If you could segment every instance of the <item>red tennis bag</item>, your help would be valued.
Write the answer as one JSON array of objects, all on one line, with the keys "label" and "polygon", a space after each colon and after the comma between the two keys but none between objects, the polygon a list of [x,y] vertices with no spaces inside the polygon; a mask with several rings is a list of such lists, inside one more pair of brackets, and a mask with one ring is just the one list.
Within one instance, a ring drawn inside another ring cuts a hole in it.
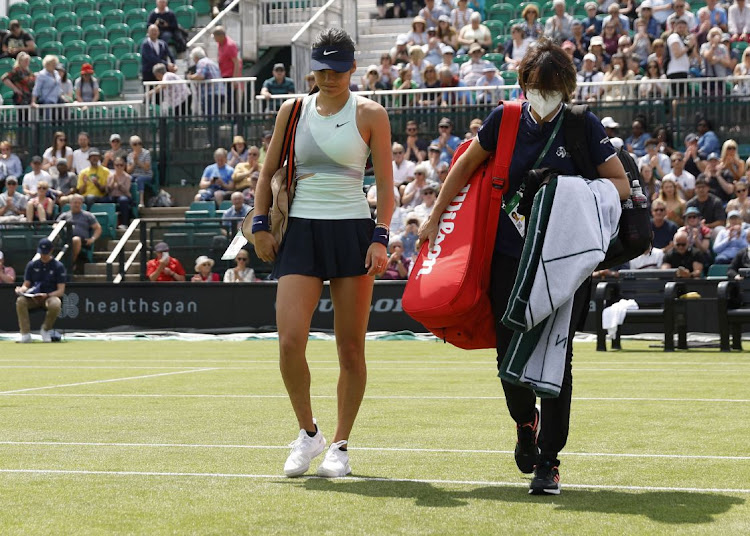
[{"label": "red tennis bag", "polygon": [[[464,349],[496,348],[495,322],[489,296],[491,264],[503,195],[508,189],[508,175],[521,113],[521,101],[504,101],[496,152],[482,166],[478,167],[467,183],[448,206],[440,219],[439,230],[432,249],[428,250],[428,244],[423,244],[403,294],[402,305],[405,312],[443,340]],[[454,153],[452,166],[468,147],[471,141],[464,141]]]}]

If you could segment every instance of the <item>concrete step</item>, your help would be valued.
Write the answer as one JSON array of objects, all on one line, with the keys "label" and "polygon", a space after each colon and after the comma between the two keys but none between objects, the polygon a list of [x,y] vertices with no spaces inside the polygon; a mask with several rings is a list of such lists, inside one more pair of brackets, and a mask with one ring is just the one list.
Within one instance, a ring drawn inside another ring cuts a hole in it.
[{"label": "concrete step", "polygon": [[[106,262],[96,262],[94,263],[86,263],[84,266],[84,275],[95,275],[106,276]],[[134,273],[138,273],[139,267],[139,263],[134,263],[126,273],[130,274]],[[118,266],[116,263],[113,267],[113,272],[116,274],[118,270]]]},{"label": "concrete step", "polygon": [[90,283],[107,283],[106,275],[73,275],[72,280],[73,282]]},{"label": "concrete step", "polygon": [[164,219],[173,218],[184,218],[185,211],[189,208],[185,206],[178,206],[176,207],[163,207],[143,208],[140,212],[141,218],[160,218]]},{"label": "concrete step", "polygon": [[[108,251],[101,250],[103,251],[94,251],[93,255],[95,262],[106,262],[110,255],[112,250],[106,250]],[[125,252],[125,261],[129,258],[133,250]],[[140,259],[140,252],[136,257],[136,259]]]},{"label": "concrete step", "polygon": [[[127,241],[125,247],[125,251],[128,253],[133,251],[139,242],[139,239],[133,239],[131,235],[131,239]],[[106,249],[110,252],[113,251],[117,244],[119,240],[109,239],[106,245]]]}]

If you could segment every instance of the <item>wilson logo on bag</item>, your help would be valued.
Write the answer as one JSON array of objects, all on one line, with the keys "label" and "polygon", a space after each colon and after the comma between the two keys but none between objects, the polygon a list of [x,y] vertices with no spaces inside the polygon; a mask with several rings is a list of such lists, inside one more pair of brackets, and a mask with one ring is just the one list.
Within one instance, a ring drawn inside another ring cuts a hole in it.
[{"label": "wilson logo on bag", "polygon": [[[404,311],[434,334],[447,342],[464,349],[496,348],[495,324],[489,297],[490,270],[503,194],[507,189],[507,179],[521,112],[521,102],[504,102],[503,113],[496,152],[481,166],[477,168],[466,184],[441,215],[437,237],[430,250],[426,243],[422,246],[403,295],[402,304]],[[459,146],[454,155],[452,165],[467,149],[471,141],[466,141]]]}]

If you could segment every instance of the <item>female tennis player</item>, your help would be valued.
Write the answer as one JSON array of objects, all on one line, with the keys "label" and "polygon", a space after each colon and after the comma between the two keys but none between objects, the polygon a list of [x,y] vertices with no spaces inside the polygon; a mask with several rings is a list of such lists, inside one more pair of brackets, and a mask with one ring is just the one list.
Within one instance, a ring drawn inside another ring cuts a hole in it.
[{"label": "female tennis player", "polygon": [[[268,210],[272,200],[270,182],[277,168],[292,101],[285,101],[277,115],[276,126],[257,185],[253,229],[257,254],[266,262],[275,261],[274,274],[278,279],[276,306],[280,348],[280,368],[300,429],[284,467],[285,475],[292,477],[304,474],[313,459],[325,450],[326,441],[313,416],[310,398],[310,374],[305,354],[312,316],[318,305],[324,281],[329,280],[335,318],[334,329],[340,366],[338,389],[338,421],[333,440],[318,470],[319,476],[338,477],[351,473],[347,448],[349,436],[364,394],[367,376],[364,350],[374,279],[386,269],[389,224],[394,202],[391,156],[391,139],[389,118],[383,107],[373,101],[352,94],[349,89],[350,77],[356,68],[353,40],[344,30],[333,28],[324,31],[313,41],[311,65],[319,91],[305,97],[295,140],[297,184],[288,229],[280,246],[268,231]],[[375,171],[377,192],[377,224],[372,220],[363,188],[364,167],[371,151]]]},{"label": "female tennis player", "polygon": [[[565,105],[576,91],[576,72],[571,60],[561,48],[550,41],[542,39],[526,53],[518,69],[519,82],[528,100],[524,103],[509,173],[510,189],[504,196],[506,200],[512,199],[522,184],[525,173],[534,168],[552,168],[569,175],[579,174],[566,148],[565,129],[561,128]],[[531,389],[502,381],[509,411],[516,424],[518,439],[515,451],[516,464],[523,473],[535,473],[529,493],[559,493],[559,461],[557,457],[567,441],[572,389],[572,340],[577,320],[588,307],[587,281],[577,290],[574,302],[563,384],[559,397],[542,399],[541,428],[539,435],[539,414],[535,407],[536,397]],[[524,241],[507,213],[501,210],[492,263],[491,298],[497,329],[497,359],[499,367],[514,333],[500,321],[507,307],[518,269]],[[500,104],[486,119],[470,146],[453,165],[441,190],[430,217],[420,229],[420,241],[429,240],[431,248],[437,235],[440,216],[474,172],[496,149],[503,108]],[[599,176],[611,180],[624,200],[630,193],[627,176],[598,118],[589,112],[586,118],[587,141],[591,160],[596,165]]]}]

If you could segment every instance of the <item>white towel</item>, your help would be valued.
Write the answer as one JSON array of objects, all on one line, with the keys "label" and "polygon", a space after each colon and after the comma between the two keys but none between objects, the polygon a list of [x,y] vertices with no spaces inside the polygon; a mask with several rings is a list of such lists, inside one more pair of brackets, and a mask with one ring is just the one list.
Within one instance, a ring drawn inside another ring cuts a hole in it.
[{"label": "white towel", "polygon": [[500,375],[504,379],[529,386],[542,396],[558,396],[562,383],[569,330],[574,293],[604,258],[611,241],[618,235],[621,206],[616,186],[607,180],[588,181],[579,177],[559,176],[555,183],[542,187],[536,197],[523,254],[508,309],[503,319],[506,325],[517,331],[502,363]]},{"label": "white towel", "polygon": [[602,312],[602,327],[608,331],[608,335],[610,338],[614,338],[617,332],[618,327],[624,323],[625,317],[628,310],[638,310],[639,308],[638,304],[633,299],[622,299],[617,302],[605,308]]}]

